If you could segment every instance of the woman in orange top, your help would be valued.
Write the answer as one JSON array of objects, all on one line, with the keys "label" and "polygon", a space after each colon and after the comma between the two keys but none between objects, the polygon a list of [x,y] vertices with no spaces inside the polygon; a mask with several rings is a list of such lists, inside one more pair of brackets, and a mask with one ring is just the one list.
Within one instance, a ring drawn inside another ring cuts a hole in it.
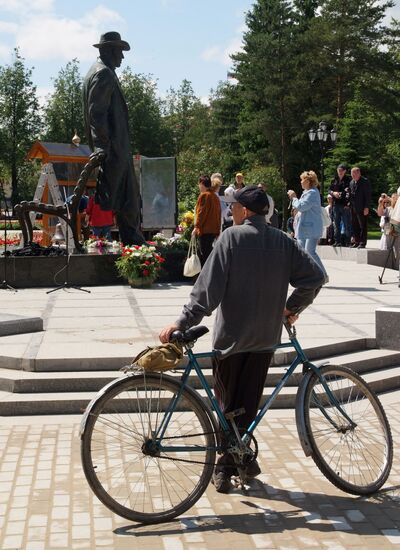
[{"label": "woman in orange top", "polygon": [[195,209],[195,226],[191,235],[198,235],[199,244],[200,260],[203,267],[212,250],[213,242],[220,233],[221,217],[221,211],[220,202],[217,196],[211,187],[211,181],[209,176],[201,176],[198,183],[200,192]]}]

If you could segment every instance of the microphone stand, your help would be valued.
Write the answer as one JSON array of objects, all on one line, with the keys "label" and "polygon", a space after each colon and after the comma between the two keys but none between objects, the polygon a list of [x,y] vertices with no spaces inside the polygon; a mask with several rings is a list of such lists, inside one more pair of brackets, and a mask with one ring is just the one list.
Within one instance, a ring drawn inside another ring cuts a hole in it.
[{"label": "microphone stand", "polygon": [[7,247],[7,224],[9,216],[9,211],[5,195],[3,182],[1,180],[1,197],[4,201],[5,208],[4,209],[4,279],[0,283],[0,289],[5,290],[10,290],[16,292],[18,290],[8,284],[7,279],[7,266],[8,262]]},{"label": "microphone stand", "polygon": [[[68,222],[65,222],[65,228],[66,234],[65,238],[66,246],[66,261],[65,268],[66,272],[65,279],[64,283],[57,286],[57,287],[46,292],[46,294],[51,294],[49,293],[55,292],[61,289],[66,289],[72,288],[87,293],[91,293],[91,290],[84,289],[77,285],[74,285],[69,282],[69,264],[71,255],[69,251],[69,226]],[[70,218],[69,206],[64,187],[64,196],[67,214],[68,221]]]}]

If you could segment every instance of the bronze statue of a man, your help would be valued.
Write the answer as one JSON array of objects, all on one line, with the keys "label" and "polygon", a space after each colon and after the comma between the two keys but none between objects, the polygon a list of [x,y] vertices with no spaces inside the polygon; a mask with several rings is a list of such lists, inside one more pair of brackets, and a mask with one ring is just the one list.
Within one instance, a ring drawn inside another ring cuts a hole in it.
[{"label": "bronze statue of a man", "polygon": [[99,58],[92,66],[86,76],[83,85],[83,95],[85,126],[89,144],[94,151],[103,153],[105,156],[99,171],[96,190],[96,202],[105,210],[111,210],[115,212],[121,240],[125,245],[132,244],[141,244],[145,242],[140,229],[140,207],[141,203],[139,186],[134,172],[132,155],[130,149],[128,118],[128,110],[115,69],[120,66],[124,57],[123,52],[130,50],[130,45],[122,39],[118,32],[107,32],[101,36],[99,44],[93,44],[99,51]]}]

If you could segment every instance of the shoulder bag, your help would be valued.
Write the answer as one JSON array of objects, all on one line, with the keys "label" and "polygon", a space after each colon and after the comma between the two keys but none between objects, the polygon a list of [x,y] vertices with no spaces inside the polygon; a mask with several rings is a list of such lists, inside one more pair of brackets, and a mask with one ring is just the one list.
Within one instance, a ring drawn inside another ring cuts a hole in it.
[{"label": "shoulder bag", "polygon": [[201,270],[201,263],[199,258],[197,254],[197,243],[196,236],[193,235],[190,242],[186,261],[185,261],[183,273],[185,277],[192,277],[198,274]]}]

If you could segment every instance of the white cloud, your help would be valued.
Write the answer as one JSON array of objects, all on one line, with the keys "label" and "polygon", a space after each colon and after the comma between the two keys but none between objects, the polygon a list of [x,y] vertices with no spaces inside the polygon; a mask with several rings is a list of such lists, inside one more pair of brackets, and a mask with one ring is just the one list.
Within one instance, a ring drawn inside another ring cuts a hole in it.
[{"label": "white cloud", "polygon": [[241,50],[242,48],[242,40],[241,36],[232,39],[225,47],[218,45],[208,48],[201,53],[201,58],[206,61],[217,62],[226,66],[230,66],[232,64],[231,55]]},{"label": "white cloud", "polygon": [[35,0],[28,2],[25,0],[0,0],[0,9],[23,16],[30,12],[48,12],[52,10],[54,6],[54,0]]},{"label": "white cloud", "polygon": [[92,60],[94,55],[92,44],[97,43],[104,27],[114,23],[120,25],[123,20],[121,16],[116,12],[102,6],[98,6],[80,19],[69,19],[50,14],[30,17],[19,25],[14,39],[24,58],[32,60],[41,60],[62,59],[69,60],[76,57],[83,61]]},{"label": "white cloud", "polygon": [[17,31],[18,27],[19,26],[15,23],[0,21],[0,33],[15,34]]},{"label": "white cloud", "polygon": [[8,45],[2,44],[0,42],[0,61],[7,61],[9,57],[10,53],[10,48]]}]

